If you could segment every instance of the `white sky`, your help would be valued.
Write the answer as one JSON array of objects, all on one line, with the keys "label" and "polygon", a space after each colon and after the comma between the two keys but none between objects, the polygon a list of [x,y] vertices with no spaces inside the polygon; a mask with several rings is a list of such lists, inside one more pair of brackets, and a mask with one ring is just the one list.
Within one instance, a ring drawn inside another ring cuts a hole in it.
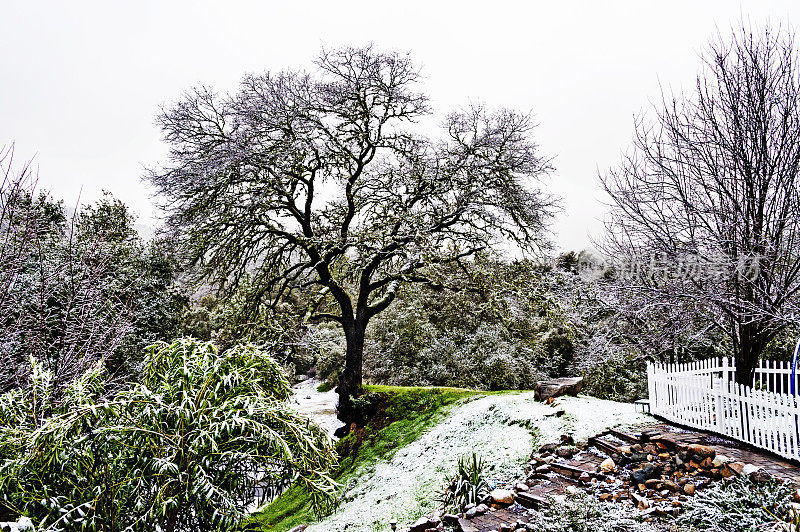
[{"label": "white sky", "polygon": [[439,2],[250,1],[57,1],[6,0],[0,4],[0,146],[15,142],[18,162],[35,157],[40,185],[70,204],[94,200],[105,188],[131,205],[143,224],[156,224],[149,188],[141,181],[144,166],[156,166],[166,152],[153,121],[159,105],[173,101],[191,86],[202,83],[223,91],[234,89],[245,72],[309,67],[321,46],[360,45],[371,42],[383,49],[409,50],[422,68],[427,91],[438,115],[471,101],[532,111],[540,125],[534,134],[545,154],[555,157],[556,171],[548,183],[551,190],[563,197],[564,211],[555,224],[558,247],[579,249],[589,244],[589,235],[599,235],[605,209],[596,174],[616,162],[631,140],[633,117],[659,96],[659,85],[690,89],[700,65],[698,53],[718,29],[724,34],[743,17],[758,26],[766,21],[798,28],[800,1],[617,1]]}]

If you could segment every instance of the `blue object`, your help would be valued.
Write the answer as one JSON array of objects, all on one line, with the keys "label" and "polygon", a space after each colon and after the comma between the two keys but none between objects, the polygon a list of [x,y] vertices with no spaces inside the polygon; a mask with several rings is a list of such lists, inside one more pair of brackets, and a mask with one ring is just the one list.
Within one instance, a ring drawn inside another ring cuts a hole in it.
[{"label": "blue object", "polygon": [[790,386],[790,392],[794,397],[796,394],[796,388],[795,390],[796,382],[796,369],[797,365],[798,353],[800,350],[800,339],[799,339],[795,349],[793,358],[792,367]]}]

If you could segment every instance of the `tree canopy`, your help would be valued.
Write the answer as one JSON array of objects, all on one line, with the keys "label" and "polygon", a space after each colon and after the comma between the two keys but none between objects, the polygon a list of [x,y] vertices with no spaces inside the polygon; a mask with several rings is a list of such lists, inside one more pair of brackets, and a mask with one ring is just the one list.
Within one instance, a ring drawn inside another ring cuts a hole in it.
[{"label": "tree canopy", "polygon": [[290,71],[245,76],[237,93],[222,96],[207,87],[196,88],[161,113],[159,121],[170,150],[168,163],[149,174],[168,213],[168,222],[200,277],[223,289],[238,285],[246,276],[259,288],[258,295],[273,302],[297,289],[315,289],[308,313],[310,319],[333,319],[343,326],[348,340],[347,364],[339,390],[343,398],[357,392],[360,381],[364,331],[370,318],[390,305],[403,282],[435,282],[436,266],[458,261],[506,240],[529,252],[545,247],[544,230],[555,201],[535,185],[550,168],[529,136],[534,126],[529,115],[510,110],[490,111],[478,104],[449,114],[444,121],[444,135],[435,141],[420,133],[419,121],[431,113],[426,96],[419,89],[420,75],[408,55],[379,52],[367,46],[322,52],[312,72]]}]

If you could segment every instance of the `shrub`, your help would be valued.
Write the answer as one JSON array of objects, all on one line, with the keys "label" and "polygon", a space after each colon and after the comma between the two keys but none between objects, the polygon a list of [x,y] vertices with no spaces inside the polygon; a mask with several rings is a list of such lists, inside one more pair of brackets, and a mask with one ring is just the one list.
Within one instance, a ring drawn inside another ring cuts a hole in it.
[{"label": "shrub", "polygon": [[592,495],[580,493],[560,501],[553,500],[549,506],[541,512],[532,512],[529,521],[529,527],[542,532],[654,532],[661,529],[643,521],[643,517],[633,507],[617,504],[600,502]]},{"label": "shrub", "polygon": [[624,353],[614,353],[608,358],[597,361],[584,371],[584,391],[592,396],[609,400],[629,402],[637,400],[647,396],[646,363],[644,359]]},{"label": "shrub", "polygon": [[729,532],[765,530],[775,520],[775,515],[782,517],[787,516],[792,489],[789,485],[773,481],[762,483],[754,483],[743,477],[728,481],[717,483],[705,490],[699,492],[684,505],[684,510],[677,520],[679,524],[713,532]]},{"label": "shrub", "polygon": [[0,470],[0,489],[6,511],[30,515],[42,526],[55,530],[151,530],[156,526],[165,531],[228,529],[242,518],[245,508],[255,500],[257,490],[294,481],[308,489],[317,508],[323,508],[336,486],[327,473],[336,463],[329,437],[324,432],[286,406],[290,385],[279,364],[253,345],[240,345],[222,354],[212,344],[188,339],[168,344],[155,344],[146,353],[142,382],[118,394],[112,400],[100,401],[104,372],[98,364],[68,386],[62,401],[52,399],[52,376],[34,361],[30,388],[0,396],[0,447],[4,464]]}]

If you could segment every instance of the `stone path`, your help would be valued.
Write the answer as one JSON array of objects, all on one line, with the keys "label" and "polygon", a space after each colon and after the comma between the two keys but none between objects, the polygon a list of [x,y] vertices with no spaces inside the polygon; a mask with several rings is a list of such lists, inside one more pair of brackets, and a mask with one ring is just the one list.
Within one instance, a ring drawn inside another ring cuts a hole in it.
[{"label": "stone path", "polygon": [[[772,475],[800,485],[800,465],[765,453],[755,451],[731,440],[707,433],[685,430],[666,423],[650,423],[623,431],[629,435],[649,431],[655,431],[669,434],[672,440],[685,444],[698,444],[714,447],[718,453],[729,457],[736,461],[755,465]],[[560,474],[543,480],[531,487],[527,493],[518,495],[518,501],[529,507],[535,507],[550,497],[565,494],[569,486],[578,486],[581,472],[595,472],[605,456],[591,449],[559,465],[554,464],[550,466]],[[514,524],[520,521],[524,523],[528,521],[526,507],[516,503],[509,508],[493,510],[466,523],[473,528],[465,528],[463,532],[484,532],[507,530]]]},{"label": "stone path", "polygon": [[759,467],[773,476],[793,482],[800,486],[800,465],[767,453],[756,451],[738,442],[713,434],[687,430],[676,427],[667,423],[655,423],[635,428],[639,432],[652,430],[670,434],[671,438],[678,442],[688,444],[694,443],[714,447],[721,454],[743,463],[749,463]]}]

